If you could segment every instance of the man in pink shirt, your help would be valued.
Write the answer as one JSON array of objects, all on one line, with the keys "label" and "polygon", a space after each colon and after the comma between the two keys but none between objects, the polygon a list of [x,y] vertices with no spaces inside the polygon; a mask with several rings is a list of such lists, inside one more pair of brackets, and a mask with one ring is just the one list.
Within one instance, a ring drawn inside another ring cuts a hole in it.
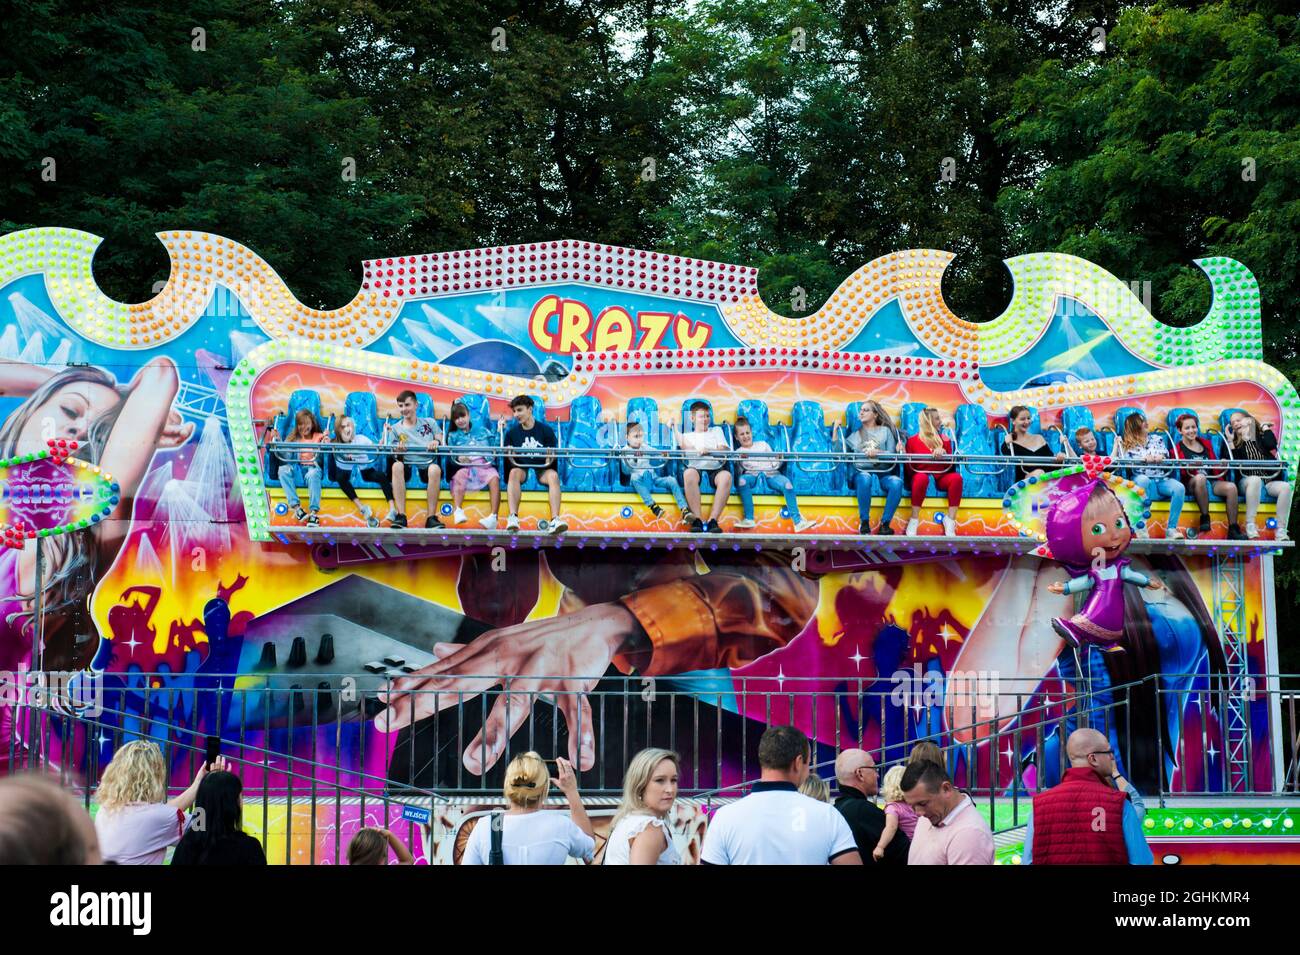
[{"label": "man in pink shirt", "polygon": [[994,861],[994,845],[990,827],[973,804],[970,797],[956,788],[943,768],[933,762],[923,761],[908,766],[900,783],[906,801],[919,816],[908,858],[908,865],[992,865]]}]

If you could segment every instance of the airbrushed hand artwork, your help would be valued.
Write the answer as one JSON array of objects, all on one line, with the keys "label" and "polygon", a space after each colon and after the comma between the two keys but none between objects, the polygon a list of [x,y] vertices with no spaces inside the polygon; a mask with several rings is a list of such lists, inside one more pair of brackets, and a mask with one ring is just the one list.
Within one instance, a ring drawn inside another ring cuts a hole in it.
[{"label": "airbrushed hand artwork", "polygon": [[[54,227],[0,236],[0,522],[0,671],[72,669],[104,683],[101,731],[54,740],[72,765],[144,736],[184,751],[199,736],[239,739],[287,764],[325,751],[356,787],[453,791],[496,787],[508,755],[533,746],[616,780],[639,741],[692,725],[717,742],[682,756],[683,787],[705,789],[740,781],[764,723],[794,721],[823,747],[862,746],[893,758],[916,738],[969,743],[958,770],[985,785],[1026,786],[1020,752],[990,746],[1074,718],[1066,700],[1085,679],[1094,700],[1133,681],[1163,679],[1160,706],[1136,703],[1134,747],[1166,755],[1135,762],[1135,780],[1222,790],[1231,783],[1225,734],[1245,732],[1246,773],[1272,775],[1275,726],[1262,708],[1235,722],[1195,698],[1231,666],[1262,674],[1276,645],[1266,564],[1283,545],[1300,444],[1296,389],[1261,359],[1257,287],[1245,266],[1223,257],[1198,260],[1216,295],[1204,322],[1189,330],[1161,326],[1120,280],[1085,260],[1053,253],[1009,259],[1016,292],[1002,317],[980,326],[952,314],[940,291],[950,252],[904,249],[863,264],[808,318],[783,318],[762,302],[753,268],[575,240],[373,259],[353,300],[335,312],[305,308],[257,253],[227,238],[191,231],[163,232],[172,278],[153,300],[127,306],[101,294],[89,269],[97,238]],[[1172,450],[1148,496],[1113,454],[1120,420],[1138,410],[1160,441],[1188,408],[1203,422],[1258,422],[1216,431],[1228,479],[1248,487],[1257,536],[1232,542],[1217,498],[1196,540],[1165,540],[1181,519],[1160,486],[1183,478]],[[1242,625],[1230,635],[1217,626],[1214,540],[1240,561]],[[963,708],[954,675],[974,672],[1021,687],[1018,696],[994,691],[992,716]],[[1007,457],[1010,408],[1030,411],[1014,439],[1039,457]],[[899,671],[933,691],[923,700],[894,700]],[[10,704],[0,704],[0,739],[25,741]],[[37,606],[44,619],[37,661],[30,658]],[[837,694],[838,706],[811,705],[816,693]]]}]

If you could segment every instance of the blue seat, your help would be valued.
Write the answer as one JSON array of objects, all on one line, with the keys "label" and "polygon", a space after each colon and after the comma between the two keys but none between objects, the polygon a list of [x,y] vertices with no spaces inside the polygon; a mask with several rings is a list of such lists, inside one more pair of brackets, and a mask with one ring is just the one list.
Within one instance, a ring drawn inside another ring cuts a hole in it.
[{"label": "blue seat", "polygon": [[[294,422],[299,411],[305,409],[311,411],[314,417],[316,429],[328,433],[332,428],[332,418],[322,419],[320,397],[316,391],[308,389],[298,389],[291,393],[287,412],[276,416],[273,423],[273,428],[278,440],[285,441],[289,440],[294,427]],[[272,484],[278,484],[278,471],[280,464],[296,462],[296,454],[291,450],[279,450],[266,456],[266,480]]]},{"label": "blue seat", "polygon": [[[1106,453],[1113,456],[1118,454],[1120,447],[1120,440],[1123,433],[1124,425],[1129,415],[1136,413],[1143,413],[1141,408],[1130,406],[1124,406],[1115,411],[1113,417],[1114,426],[1107,445]],[[1121,472],[1127,477],[1132,477],[1132,472],[1130,468],[1126,468]],[[1148,417],[1148,426],[1151,421]]]},{"label": "blue seat", "polygon": [[796,402],[792,410],[792,421],[789,442],[791,451],[812,454],[826,454],[826,458],[802,458],[790,461],[787,470],[797,494],[844,495],[848,493],[845,465],[831,459],[830,454],[841,452],[842,448],[833,446],[825,421],[823,409],[818,401],[805,400]]},{"label": "blue seat", "polygon": [[[1129,406],[1125,406],[1116,410],[1113,415],[1115,438],[1123,434],[1125,422],[1130,414],[1137,413],[1143,413],[1141,408]],[[1150,426],[1150,420],[1148,417],[1148,425]]]},{"label": "blue seat", "polygon": [[344,414],[354,420],[357,434],[367,436],[373,441],[378,441],[380,434],[379,419],[375,394],[368,392],[353,392],[348,394],[344,406]]},{"label": "blue seat", "polygon": [[611,491],[617,486],[615,472],[619,465],[613,454],[615,429],[601,419],[602,411],[598,398],[585,395],[574,399],[570,406],[570,417],[560,430],[561,442],[566,448],[599,450],[604,453],[591,456],[576,456],[560,459],[560,472],[564,489],[575,491]]},{"label": "blue seat", "polygon": [[899,415],[899,429],[904,440],[908,437],[916,435],[918,431],[920,415],[927,406],[924,402],[907,402],[901,407]]},{"label": "blue seat", "polygon": [[626,420],[620,432],[620,442],[625,440],[626,426],[634,422],[640,423],[645,430],[646,440],[653,447],[664,448],[669,446],[670,440],[660,419],[657,403],[652,397],[636,397],[629,400],[627,407]]},{"label": "blue seat", "polygon": [[[382,433],[375,394],[368,392],[351,392],[344,400],[343,415],[353,420],[357,436],[364,436],[378,444]],[[379,487],[376,483],[363,480],[355,480],[353,487],[372,488]],[[336,487],[337,483],[330,479],[328,469],[325,473],[325,486]],[[377,456],[373,466],[379,467],[389,458]]]},{"label": "blue seat", "polygon": [[[847,451],[847,437],[854,431],[860,428],[861,424],[859,414],[862,402],[854,401],[846,405],[844,429],[840,437],[841,446],[835,446],[836,451]],[[852,464],[847,464],[843,471],[843,478],[846,483],[843,493],[853,494],[853,489],[848,483],[854,476],[855,469]],[[900,433],[895,426],[892,431],[894,437],[896,453],[902,453],[906,438],[906,434]],[[903,479],[904,473],[903,464],[899,462],[891,473]]]},{"label": "blue seat", "polygon": [[[458,396],[456,401],[464,405],[469,412],[472,429],[481,427],[486,429],[491,436],[489,444],[499,447],[501,440],[497,424],[493,419],[489,401],[483,394],[469,393]],[[488,455],[488,459],[499,474],[504,475],[502,454]],[[450,462],[445,466],[444,480],[448,485],[458,466]],[[450,410],[447,425],[448,435],[454,424],[450,418]]]},{"label": "blue seat", "polygon": [[[435,403],[431,395],[424,392],[415,392],[417,405],[417,417],[424,418],[432,418],[438,422]],[[407,485],[408,490],[425,488],[427,483],[426,478],[427,469],[416,469]],[[439,485],[444,488],[448,487],[448,469],[445,461],[439,461],[443,471]],[[449,423],[444,420],[439,422],[441,432],[440,437],[445,443],[447,428]],[[395,423],[400,420],[400,415],[392,418],[385,419],[381,424],[384,428]],[[390,458],[389,467],[393,466]]]},{"label": "blue seat", "polygon": [[[995,453],[993,432],[989,425],[988,418],[983,407],[977,404],[964,404],[957,407],[954,417],[957,432],[955,448],[959,453],[975,455],[990,455]],[[1003,477],[1005,467],[989,463],[959,464],[958,469],[963,479],[963,497],[1001,497],[1004,488]]]},{"label": "blue seat", "polygon": [[1098,443],[1098,453],[1105,453],[1103,442],[1096,430],[1094,417],[1091,408],[1084,406],[1071,406],[1062,409],[1060,418],[1061,422],[1062,438],[1075,454],[1082,454],[1082,450],[1078,447],[1074,435],[1079,428],[1084,427],[1092,431]]},{"label": "blue seat", "polygon": [[[616,439],[618,447],[626,444],[627,430],[632,423],[639,423],[644,430],[646,446],[664,451],[673,447],[672,431],[660,419],[657,401],[653,398],[641,396],[629,399],[626,412],[626,420],[616,425]],[[630,489],[629,477],[623,472],[620,464],[616,459],[611,470],[615,489]],[[677,476],[680,470],[678,462],[666,458],[657,470],[662,474]]]},{"label": "blue seat", "polygon": [[456,400],[465,405],[470,414],[472,428],[483,427],[495,432],[496,426],[492,419],[490,404],[486,396],[479,394],[463,394]]},{"label": "blue seat", "polygon": [[[557,442],[560,446],[564,445],[561,429],[554,423],[547,420],[547,414],[545,404],[542,398],[537,395],[530,395],[533,401],[533,414],[536,421],[548,424],[556,434]],[[538,480],[534,469],[529,469],[527,477],[521,486],[521,490],[546,490],[545,486]]]},{"label": "blue seat", "polygon": [[772,428],[769,422],[769,411],[766,402],[760,399],[744,399],[739,403],[737,411],[737,419],[744,417],[750,424],[754,442],[766,441],[773,450],[779,451],[784,449],[781,442],[783,437],[779,430]]},{"label": "blue seat", "polygon": [[[925,402],[907,402],[901,407],[899,416],[900,424],[900,446],[900,450],[905,450],[906,439],[916,435],[919,430],[919,418],[927,406]],[[933,477],[928,480],[926,493],[927,497],[939,496]],[[945,430],[944,434],[951,440],[955,450],[956,446],[955,436]],[[910,493],[910,489],[906,493]]]},{"label": "blue seat", "polygon": [[[1223,436],[1222,450],[1225,457],[1235,457],[1230,443],[1227,436],[1231,433],[1230,417],[1235,413],[1248,414],[1243,408],[1228,408],[1221,411],[1218,417],[1221,431]],[[1261,501],[1275,503],[1276,499],[1265,487],[1261,491]],[[1234,479],[1239,479],[1240,473],[1233,471],[1232,475]]]},{"label": "blue seat", "polygon": [[1248,414],[1244,409],[1236,408],[1228,408],[1221,411],[1218,417],[1220,430],[1223,434],[1227,435],[1231,429],[1230,419],[1233,414]]},{"label": "blue seat", "polygon": [[[690,419],[690,407],[697,402],[702,402],[709,407],[710,416],[713,426],[721,427],[728,445],[733,445],[729,426],[724,423],[718,422],[711,402],[706,399],[696,398],[688,398],[681,404],[681,428],[684,433],[693,430],[693,425]],[[701,493],[712,493],[714,489],[711,472],[706,471],[700,471],[700,481]],[[687,468],[684,458],[677,469],[677,478],[684,483],[684,473]],[[727,470],[731,472],[734,480],[735,468],[729,461],[725,466]]]}]

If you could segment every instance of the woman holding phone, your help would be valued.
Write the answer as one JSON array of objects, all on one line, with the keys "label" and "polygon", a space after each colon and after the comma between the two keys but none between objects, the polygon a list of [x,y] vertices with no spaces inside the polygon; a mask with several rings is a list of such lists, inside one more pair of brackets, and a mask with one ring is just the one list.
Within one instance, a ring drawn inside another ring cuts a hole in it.
[{"label": "woman holding phone", "polygon": [[[511,760],[505,775],[504,795],[510,807],[505,813],[494,813],[479,819],[468,839],[462,865],[504,864],[509,865],[563,865],[571,855],[588,863],[593,859],[595,848],[594,830],[582,804],[572,763],[562,757],[556,759],[557,779],[550,778],[544,759],[535,752],[527,752]],[[551,783],[556,785],[568,800],[570,814],[543,810]],[[494,841],[499,844],[500,854],[494,863]],[[494,840],[494,831],[501,835]]]}]

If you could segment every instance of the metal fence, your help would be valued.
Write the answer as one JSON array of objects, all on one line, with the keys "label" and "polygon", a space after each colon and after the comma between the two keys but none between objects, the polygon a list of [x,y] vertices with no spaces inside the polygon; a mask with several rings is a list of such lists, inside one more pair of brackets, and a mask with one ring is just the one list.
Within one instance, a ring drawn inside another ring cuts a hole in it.
[{"label": "metal fence", "polygon": [[[835,753],[852,745],[868,750],[882,769],[904,760],[917,741],[932,740],[942,748],[955,783],[987,803],[997,828],[1023,826],[1033,791],[1054,783],[1067,766],[1064,739],[1078,726],[1095,726],[1112,740],[1126,774],[1149,799],[1208,795],[1248,798],[1300,793],[1300,676],[1259,674],[1249,681],[1250,772],[1234,784],[1224,757],[1222,718],[1232,709],[1226,677],[1166,674],[1106,688],[1054,679],[996,679],[973,674],[927,674],[919,669],[852,681],[779,677],[606,677],[587,694],[585,707],[575,691],[548,689],[563,681],[483,676],[486,692],[414,689],[415,723],[385,734],[371,729],[383,708],[376,691],[396,688],[365,673],[311,689],[254,676],[130,674],[127,686],[118,674],[80,674],[72,681],[0,674],[0,701],[9,719],[0,720],[0,761],[11,771],[50,769],[90,801],[113,751],[131,739],[152,739],[162,748],[176,793],[186,787],[208,752],[218,747],[244,781],[246,822],[260,829],[278,861],[333,861],[346,849],[346,832],[363,824],[404,825],[413,846],[421,840],[418,825],[448,805],[498,801],[505,767],[512,755],[534,749],[549,759],[584,749],[569,740],[590,740],[578,783],[584,795],[608,802],[621,792],[623,771],[638,750],[654,745],[681,753],[681,797],[712,804],[741,794],[758,775],[757,742],[766,725],[797,724],[814,739],[813,767],[832,778]],[[514,728],[494,760],[492,741],[506,725]]]}]

